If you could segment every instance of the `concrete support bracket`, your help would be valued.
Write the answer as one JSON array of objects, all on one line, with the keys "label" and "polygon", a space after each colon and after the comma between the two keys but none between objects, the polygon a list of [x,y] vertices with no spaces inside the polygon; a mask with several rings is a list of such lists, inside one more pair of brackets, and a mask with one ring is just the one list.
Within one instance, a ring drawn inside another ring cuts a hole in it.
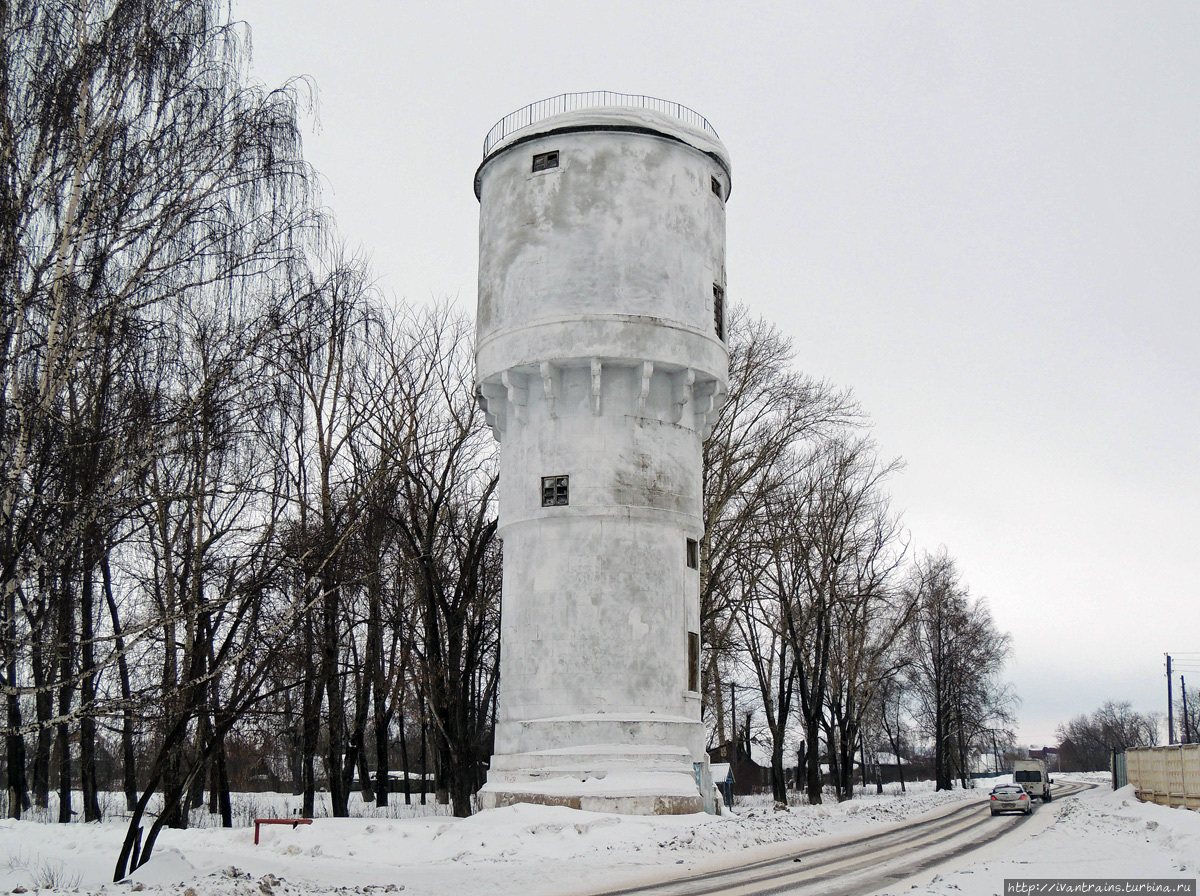
[{"label": "concrete support bracket", "polygon": [[592,411],[594,416],[599,416],[601,412],[602,374],[602,364],[600,359],[594,358],[590,361],[591,383]]},{"label": "concrete support bracket", "polygon": [[539,364],[539,370],[543,383],[543,388],[549,414],[552,418],[557,418],[556,405],[556,400],[559,390],[559,374],[554,365],[549,362],[544,361]]},{"label": "concrete support bracket", "polygon": [[706,380],[696,384],[693,388],[693,396],[696,403],[697,424],[702,439],[707,438],[715,424],[720,409],[725,403],[727,396],[727,392],[723,385],[715,380]]},{"label": "concrete support bracket", "polygon": [[673,375],[672,382],[673,415],[672,422],[677,424],[681,421],[684,410],[692,398],[692,394],[695,381],[695,369],[688,368]]},{"label": "concrete support bracket", "polygon": [[642,365],[641,374],[641,383],[636,406],[636,416],[640,417],[644,416],[646,404],[649,395],[651,382],[654,370],[654,363],[650,361],[644,361]]},{"label": "concrete support bracket", "polygon": [[526,422],[526,410],[528,398],[527,384],[525,376],[506,369],[501,375],[502,381],[507,391],[508,402],[513,406],[513,411],[516,418],[521,424]]},{"label": "concrete support bracket", "polygon": [[506,409],[507,397],[507,391],[505,387],[493,382],[486,382],[480,385],[477,397],[485,413],[485,420],[492,430],[495,440],[500,441],[506,427],[507,417]]}]

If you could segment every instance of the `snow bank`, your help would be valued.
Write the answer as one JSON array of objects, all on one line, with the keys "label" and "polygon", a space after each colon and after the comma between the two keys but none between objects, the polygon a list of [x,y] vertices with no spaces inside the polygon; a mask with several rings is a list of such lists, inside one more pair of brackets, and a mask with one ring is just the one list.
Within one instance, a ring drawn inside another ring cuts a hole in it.
[{"label": "snow bank", "polygon": [[[120,822],[62,825],[0,820],[0,891],[55,886],[88,894],[140,891],[150,896],[178,896],[190,888],[206,896],[275,896],[336,891],[438,894],[498,891],[544,896],[661,879],[691,871],[782,852],[798,840],[841,838],[985,798],[990,781],[975,790],[935,793],[925,785],[907,793],[865,794],[848,803],[797,807],[777,813],[764,800],[726,816],[621,816],[523,804],[484,812],[467,819],[440,817],[317,819],[310,827],[264,826],[259,847],[254,847],[252,828],[164,830],[151,860],[120,885],[109,882],[125,829]],[[1137,803],[1127,789],[1113,793],[1103,785],[1079,797],[1042,806],[1021,831],[967,856],[922,885],[931,893],[997,893],[1003,877],[1176,877],[1194,871],[1200,855],[1200,814]],[[894,891],[910,893],[911,881]]]},{"label": "snow bank", "polygon": [[919,892],[944,896],[990,896],[1003,891],[1004,879],[1196,879],[1200,873],[1200,813],[1137,802],[1131,787],[1110,791],[1107,775],[1087,776],[1097,787],[1074,798],[1057,801],[1039,808],[1019,837],[1005,837],[932,874],[926,874],[879,892],[910,896],[914,884]]}]

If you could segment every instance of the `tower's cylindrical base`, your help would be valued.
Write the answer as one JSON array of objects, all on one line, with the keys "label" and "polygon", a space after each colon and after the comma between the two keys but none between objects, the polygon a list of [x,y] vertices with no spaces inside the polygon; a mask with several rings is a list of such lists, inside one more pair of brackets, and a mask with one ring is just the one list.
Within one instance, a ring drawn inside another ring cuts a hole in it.
[{"label": "tower's cylindrical base", "polygon": [[[693,422],[694,375],[650,365],[600,365],[549,368],[550,389],[525,389],[520,417],[506,408],[500,480],[501,536],[504,541],[501,680],[494,753],[482,799],[484,807],[530,802],[639,814],[688,813],[705,809],[707,761],[698,687],[699,575],[696,548],[700,534],[700,443]],[[543,504],[542,486],[551,480],[562,485],[561,503]],[[510,384],[518,381],[519,371],[504,374]]]},{"label": "tower's cylindrical base", "polygon": [[615,714],[599,713],[500,723],[496,741],[504,741],[510,751],[493,755],[487,783],[479,795],[484,808],[527,802],[625,814],[685,814],[704,811],[708,764],[695,762],[695,744],[703,738],[702,726],[694,720],[655,714]]},{"label": "tower's cylindrical base", "polygon": [[565,785],[562,779],[541,790],[532,787],[521,790],[496,787],[489,783],[479,794],[481,809],[499,808],[520,803],[566,807],[587,811],[634,815],[679,815],[699,813],[705,810],[704,802],[697,793],[672,795],[666,791],[682,786],[677,780],[643,778],[623,792],[609,790],[588,793],[586,780],[575,781],[570,793],[560,791]]}]

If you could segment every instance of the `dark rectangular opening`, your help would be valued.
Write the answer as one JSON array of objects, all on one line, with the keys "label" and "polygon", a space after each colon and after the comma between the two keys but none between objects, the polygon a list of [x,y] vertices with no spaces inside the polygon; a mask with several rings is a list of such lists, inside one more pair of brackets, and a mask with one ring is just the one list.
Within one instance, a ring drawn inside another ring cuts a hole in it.
[{"label": "dark rectangular opening", "polygon": [[686,552],[687,566],[692,569],[699,569],[699,545],[697,540],[689,538],[686,541]]},{"label": "dark rectangular opening", "polygon": [[723,341],[725,337],[724,324],[724,288],[717,284],[713,284],[713,302],[715,326],[717,337]]},{"label": "dark rectangular opening", "polygon": [[688,690],[693,691],[699,691],[700,677],[700,641],[698,633],[688,631]]},{"label": "dark rectangular opening", "polygon": [[710,178],[712,191],[718,198],[723,198],[723,195],[721,185],[718,179],[714,176]]},{"label": "dark rectangular opening", "polygon": [[537,172],[559,167],[559,155],[558,151],[550,151],[544,153],[534,154],[532,164],[532,171]]},{"label": "dark rectangular opening", "polygon": [[541,477],[541,503],[543,507],[569,505],[569,476],[555,476]]}]

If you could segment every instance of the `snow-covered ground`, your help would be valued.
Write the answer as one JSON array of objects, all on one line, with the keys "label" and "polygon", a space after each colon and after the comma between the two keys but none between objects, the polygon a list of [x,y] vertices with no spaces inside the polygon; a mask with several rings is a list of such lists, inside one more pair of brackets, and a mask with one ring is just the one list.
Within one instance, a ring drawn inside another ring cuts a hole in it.
[{"label": "snow-covered ground", "polygon": [[1002,838],[934,871],[880,891],[880,895],[922,893],[938,896],[986,896],[1003,893],[1005,879],[1172,880],[1196,881],[1200,876],[1200,812],[1141,803],[1134,797],[1132,786],[1112,791],[1105,775],[1091,776],[1058,776],[1092,780],[1100,786],[1075,797],[1041,807],[1019,833]]},{"label": "snow-covered ground", "polygon": [[[654,880],[783,852],[799,840],[810,846],[818,838],[839,837],[916,817],[964,800],[982,800],[989,787],[982,781],[978,790],[935,793],[921,784],[906,793],[866,794],[848,803],[793,807],[789,812],[773,812],[767,802],[724,816],[639,817],[604,815],[552,807],[515,806],[481,813],[469,819],[402,816],[420,810],[394,806],[387,817],[319,818],[310,826],[265,826],[256,848],[251,827],[163,830],[151,860],[123,883],[111,884],[112,871],[125,829],[119,821],[90,825],[0,821],[0,892],[55,888],[87,894],[141,892],[149,896],[282,896],[288,894],[403,891],[407,894],[520,893],[524,896],[577,893]],[[1120,877],[1195,878],[1200,861],[1200,813],[1138,804],[1126,789],[1112,793],[1101,775],[1095,790],[1041,807],[1022,829],[924,877],[905,882],[893,892],[951,894],[1001,893],[1004,878]],[[290,798],[259,795],[238,814],[290,814]]]}]

